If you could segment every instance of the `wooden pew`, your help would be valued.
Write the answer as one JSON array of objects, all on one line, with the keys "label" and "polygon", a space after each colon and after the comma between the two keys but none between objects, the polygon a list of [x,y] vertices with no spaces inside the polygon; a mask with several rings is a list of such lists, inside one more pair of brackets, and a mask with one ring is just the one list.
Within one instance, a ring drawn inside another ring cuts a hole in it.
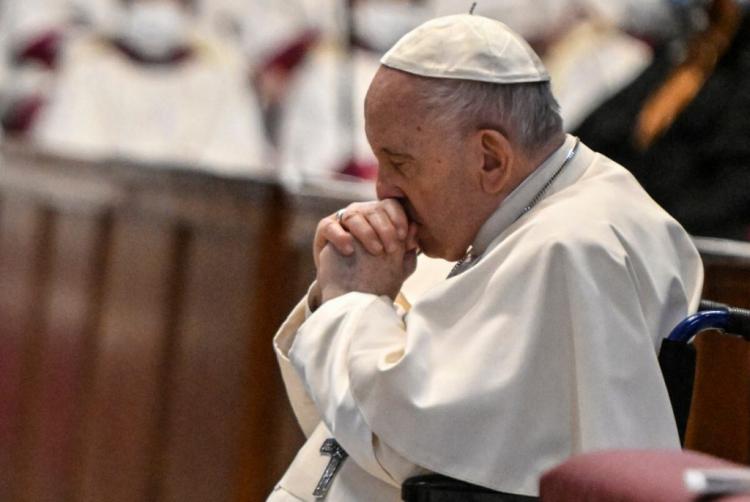
[{"label": "wooden pew", "polygon": [[709,299],[729,304],[736,307],[750,308],[750,243],[745,242],[703,237],[695,237],[694,240],[703,260],[705,269],[705,277],[703,297]]},{"label": "wooden pew", "polygon": [[325,206],[297,196],[294,203],[272,178],[228,179],[187,170],[122,164],[77,162],[36,153],[14,145],[4,145],[0,179],[0,429],[0,500],[29,501],[252,501],[264,499],[303,441],[283,392],[270,342],[274,331],[305,290],[313,274],[309,244],[297,249],[289,233],[294,221],[292,207],[304,208],[306,221],[317,221],[314,210]]}]

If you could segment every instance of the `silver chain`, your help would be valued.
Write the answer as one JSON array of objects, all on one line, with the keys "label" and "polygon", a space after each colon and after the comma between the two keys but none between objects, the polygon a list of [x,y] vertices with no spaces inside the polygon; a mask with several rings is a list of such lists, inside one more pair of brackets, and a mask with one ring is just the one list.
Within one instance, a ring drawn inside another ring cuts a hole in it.
[{"label": "silver chain", "polygon": [[557,170],[530,202],[519,214],[514,221],[516,221],[533,208],[543,197],[551,185],[560,174],[566,166],[575,156],[580,143],[580,139],[576,137],[575,143],[560,166]]}]

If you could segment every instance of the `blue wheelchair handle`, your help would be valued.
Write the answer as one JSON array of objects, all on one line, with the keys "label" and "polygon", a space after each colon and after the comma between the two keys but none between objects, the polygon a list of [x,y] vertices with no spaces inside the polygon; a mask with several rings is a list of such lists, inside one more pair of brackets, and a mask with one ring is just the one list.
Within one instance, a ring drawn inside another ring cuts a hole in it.
[{"label": "blue wheelchair handle", "polygon": [[713,328],[725,330],[729,324],[730,314],[729,310],[708,310],[706,311],[701,311],[688,317],[681,322],[672,330],[667,339],[680,342],[687,342],[702,330]]}]

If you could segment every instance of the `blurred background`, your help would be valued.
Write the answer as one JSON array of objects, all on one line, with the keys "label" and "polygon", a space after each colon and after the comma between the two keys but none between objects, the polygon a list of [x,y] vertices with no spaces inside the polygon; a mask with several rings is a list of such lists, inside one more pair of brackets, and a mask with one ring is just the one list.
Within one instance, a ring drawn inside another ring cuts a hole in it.
[{"label": "blurred background", "polygon": [[[317,220],[349,202],[373,197],[377,165],[364,136],[363,99],[381,55],[406,32],[434,16],[468,12],[473,2],[455,0],[0,0],[0,500],[24,501],[263,500],[303,441],[284,396],[271,348],[271,336],[315,275],[309,247]],[[503,21],[528,39],[548,67],[567,131],[626,166],[654,198],[700,240],[708,264],[707,287],[715,299],[746,304],[746,276],[724,264],[746,264],[750,224],[750,35],[745,0],[479,0],[474,12]]]}]

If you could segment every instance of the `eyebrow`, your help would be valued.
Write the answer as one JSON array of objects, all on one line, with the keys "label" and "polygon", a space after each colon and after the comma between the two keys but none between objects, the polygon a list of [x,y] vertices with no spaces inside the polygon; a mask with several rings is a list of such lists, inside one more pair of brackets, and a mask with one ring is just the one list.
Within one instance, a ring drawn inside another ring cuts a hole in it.
[{"label": "eyebrow", "polygon": [[385,153],[391,156],[404,157],[411,159],[415,158],[411,155],[407,153],[402,153],[393,151],[387,148],[384,147],[380,149]]}]

